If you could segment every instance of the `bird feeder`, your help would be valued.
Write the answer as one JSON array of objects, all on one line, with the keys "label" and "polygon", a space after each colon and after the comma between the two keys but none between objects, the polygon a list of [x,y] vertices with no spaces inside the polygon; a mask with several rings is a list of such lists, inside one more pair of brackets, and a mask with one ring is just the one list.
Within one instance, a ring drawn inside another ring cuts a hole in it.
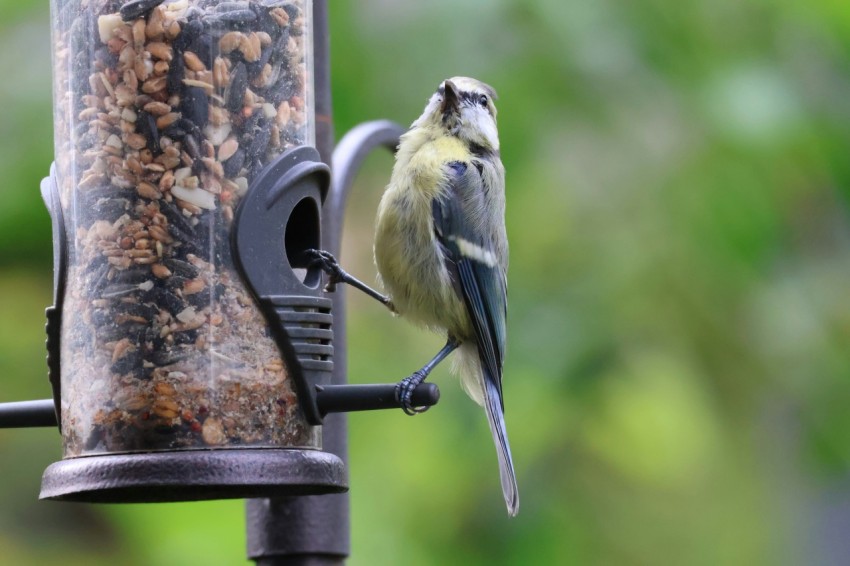
[{"label": "bird feeder", "polygon": [[43,189],[64,247],[59,253],[63,285],[58,289],[51,348],[61,362],[52,380],[59,391],[57,407],[65,458],[45,471],[42,497],[94,500],[167,500],[277,493],[326,493],[345,489],[342,460],[321,450],[321,418],[308,398],[312,387],[329,383],[333,362],[331,299],[322,296],[319,272],[307,269],[300,257],[306,247],[320,247],[320,213],[330,175],[315,149],[310,2],[108,1],[53,0],[55,166]]},{"label": "bird feeder", "polygon": [[[146,502],[255,497],[248,505],[250,557],[347,556],[347,500],[341,495],[318,498],[288,497],[340,493],[347,490],[345,420],[326,418],[329,413],[399,407],[394,384],[346,385],[343,295],[324,293],[321,270],[310,265],[304,252],[315,247],[338,253],[345,202],[356,170],[373,147],[395,147],[402,129],[388,121],[362,124],[343,137],[333,154],[333,176],[329,167],[332,144],[325,2],[318,0],[51,0],[54,91],[55,163],[40,189],[52,219],[54,248],[54,304],[47,309],[47,348],[52,400],[0,404],[0,427],[59,425],[64,457],[44,471],[41,498],[96,502]],[[440,396],[435,384],[422,384],[413,395],[416,405],[434,405]]]}]

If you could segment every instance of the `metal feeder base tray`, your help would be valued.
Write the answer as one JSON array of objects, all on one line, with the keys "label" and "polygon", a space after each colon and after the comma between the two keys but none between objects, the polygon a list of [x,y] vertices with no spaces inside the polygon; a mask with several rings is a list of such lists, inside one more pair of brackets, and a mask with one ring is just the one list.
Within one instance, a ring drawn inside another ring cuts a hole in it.
[{"label": "metal feeder base tray", "polygon": [[311,495],[346,492],[348,488],[344,464],[336,455],[316,450],[271,449],[238,449],[194,450],[88,456],[68,459],[53,463],[44,471],[40,499],[101,503],[171,502],[239,498],[260,498],[299,495]]}]

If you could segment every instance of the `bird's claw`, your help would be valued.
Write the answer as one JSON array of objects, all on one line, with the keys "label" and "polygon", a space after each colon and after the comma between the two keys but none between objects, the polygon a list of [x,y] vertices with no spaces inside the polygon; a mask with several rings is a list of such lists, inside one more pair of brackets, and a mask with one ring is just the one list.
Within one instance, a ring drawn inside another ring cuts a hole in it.
[{"label": "bird's claw", "polygon": [[328,275],[329,279],[325,289],[326,292],[334,292],[337,284],[344,281],[344,272],[335,257],[327,251],[314,249],[308,249],[303,253],[307,256],[309,267],[317,266]]},{"label": "bird's claw", "polygon": [[403,411],[408,415],[415,415],[426,411],[431,407],[416,407],[412,406],[411,401],[413,392],[418,386],[425,379],[426,375],[416,372],[414,374],[403,379],[396,385],[395,392],[396,399],[399,403]]}]

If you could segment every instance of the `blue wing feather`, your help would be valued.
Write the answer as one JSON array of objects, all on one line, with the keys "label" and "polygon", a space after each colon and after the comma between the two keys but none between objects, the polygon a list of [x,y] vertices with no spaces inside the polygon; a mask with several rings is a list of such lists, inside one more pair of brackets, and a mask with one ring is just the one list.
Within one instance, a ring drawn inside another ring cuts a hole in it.
[{"label": "blue wing feather", "polygon": [[518,490],[504,418],[504,405],[501,382],[506,333],[506,308],[507,304],[505,267],[498,256],[496,242],[489,241],[485,228],[488,219],[479,217],[487,210],[483,205],[486,190],[479,170],[461,162],[448,163],[448,186],[441,197],[431,204],[435,231],[444,253],[446,265],[452,275],[455,289],[463,299],[474,329],[484,384],[484,405],[497,451],[502,489],[509,514],[513,516],[517,514],[519,506]]},{"label": "blue wing feather", "polygon": [[[474,328],[481,360],[486,367],[485,376],[494,380],[503,407],[501,380],[506,338],[506,313],[507,303],[504,267],[496,259],[494,242],[490,242],[482,229],[483,223],[479,216],[485,209],[480,201],[486,197],[481,176],[478,170],[462,162],[448,163],[449,173],[447,190],[443,192],[443,198],[435,199],[432,209],[437,237],[444,249],[448,268],[456,279],[456,288],[464,300]],[[495,261],[488,262],[463,254],[461,248],[462,240],[490,254]]]}]

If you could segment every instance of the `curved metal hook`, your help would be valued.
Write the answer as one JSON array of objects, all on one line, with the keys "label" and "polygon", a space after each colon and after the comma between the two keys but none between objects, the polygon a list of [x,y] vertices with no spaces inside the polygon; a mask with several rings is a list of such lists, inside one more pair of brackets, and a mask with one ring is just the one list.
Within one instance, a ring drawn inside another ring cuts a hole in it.
[{"label": "curved metal hook", "polygon": [[338,256],[340,250],[345,207],[354,179],[366,157],[377,147],[384,147],[393,152],[398,145],[400,137],[406,130],[400,125],[388,120],[378,120],[359,124],[344,135],[337,145],[332,156],[333,171],[332,182],[324,207],[324,223],[326,238],[323,244],[330,253]]}]

